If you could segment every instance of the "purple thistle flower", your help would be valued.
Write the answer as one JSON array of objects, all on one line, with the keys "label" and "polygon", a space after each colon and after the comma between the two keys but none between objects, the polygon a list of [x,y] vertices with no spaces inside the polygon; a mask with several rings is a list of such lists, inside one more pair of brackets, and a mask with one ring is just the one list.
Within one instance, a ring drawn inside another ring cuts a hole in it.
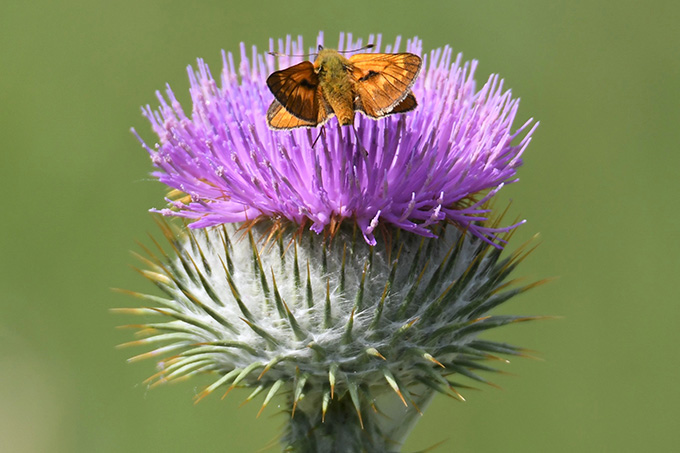
[{"label": "purple thistle flower", "polygon": [[[454,58],[451,48],[436,49],[423,56],[420,39],[408,40],[405,50],[422,56],[423,68],[412,90],[420,104],[415,111],[376,120],[358,115],[355,124],[361,147],[351,128],[342,128],[333,118],[313,148],[312,143],[321,130],[272,131],[266,124],[266,111],[273,98],[264,81],[277,68],[277,56],[259,54],[254,46],[250,59],[243,43],[238,69],[231,53],[224,53],[219,87],[206,64],[199,58],[196,70],[188,68],[193,106],[191,116],[187,116],[168,85],[165,97],[158,91],[160,107],[156,112],[147,106],[142,110],[160,139],[154,150],[139,138],[158,170],[152,174],[165,184],[190,196],[186,201],[167,199],[174,209],[161,209],[162,214],[196,219],[191,228],[254,220],[261,216],[289,220],[301,225],[311,221],[311,229],[319,234],[330,224],[346,219],[355,220],[369,245],[375,244],[374,232],[379,225],[390,225],[425,236],[433,236],[430,226],[446,220],[489,242],[502,242],[496,235],[520,224],[496,228],[482,223],[486,218],[486,202],[507,183],[515,182],[517,167],[538,123],[525,133],[517,145],[511,143],[533,123],[529,120],[513,133],[512,126],[519,104],[495,74],[478,91],[474,77],[477,61],[462,63],[461,53]],[[270,42],[270,50],[285,54],[304,53],[301,37],[295,43],[289,36],[286,41]],[[363,42],[341,34],[337,50],[357,49]],[[300,57],[278,57],[281,69],[301,61]],[[381,52],[381,35],[368,37],[376,52]],[[399,52],[400,38],[383,52]],[[318,35],[317,44],[323,44],[323,34]]]}]

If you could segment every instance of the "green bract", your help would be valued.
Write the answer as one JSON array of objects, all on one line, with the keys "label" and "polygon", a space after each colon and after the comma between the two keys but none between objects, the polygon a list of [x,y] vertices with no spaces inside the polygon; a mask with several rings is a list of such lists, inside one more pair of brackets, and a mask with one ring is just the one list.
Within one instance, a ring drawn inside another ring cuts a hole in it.
[{"label": "green bract", "polygon": [[[509,289],[507,278],[519,260],[519,253],[502,258],[503,251],[452,226],[438,229],[439,238],[431,239],[394,229],[385,231],[375,247],[367,245],[356,228],[340,228],[332,238],[308,232],[276,229],[272,223],[261,222],[247,229],[231,225],[175,235],[166,224],[162,226],[174,252],[152,254],[143,273],[165,293],[164,297],[137,294],[155,307],[135,312],[159,315],[163,320],[145,324],[140,332],[147,337],[132,344],[149,344],[155,349],[134,358],[161,357],[160,370],[151,380],[159,383],[208,371],[216,377],[196,398],[200,399],[221,388],[224,392],[238,386],[254,389],[249,399],[263,393],[263,409],[277,393],[285,394],[293,417],[284,441],[295,451],[333,451],[338,434],[334,418],[341,420],[344,443],[356,441],[357,451],[386,451],[397,446],[406,437],[402,425],[411,421],[436,390],[460,398],[461,378],[487,383],[479,372],[496,370],[484,363],[498,354],[521,355],[519,348],[476,337],[483,330],[533,318],[512,316],[488,316],[490,310],[528,287]],[[355,416],[347,420],[348,407]]]}]

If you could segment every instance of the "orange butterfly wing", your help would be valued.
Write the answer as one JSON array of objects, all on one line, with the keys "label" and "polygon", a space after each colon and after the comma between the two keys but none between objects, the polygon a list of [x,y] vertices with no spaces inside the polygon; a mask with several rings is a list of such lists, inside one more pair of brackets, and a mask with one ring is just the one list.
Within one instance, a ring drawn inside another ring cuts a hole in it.
[{"label": "orange butterfly wing", "polygon": [[413,109],[418,105],[410,90],[421,68],[422,60],[416,55],[408,53],[388,54],[370,53],[352,55],[349,60],[350,65],[348,69],[350,76],[354,80],[357,99],[355,108],[374,118],[378,118],[393,113],[402,113]]},{"label": "orange butterfly wing", "polygon": [[391,111],[387,112],[386,115],[401,113],[404,113],[415,109],[418,105],[415,97],[412,92],[409,91],[406,97],[399,103],[393,107]]},{"label": "orange butterfly wing", "polygon": [[270,106],[267,113],[267,121],[270,128],[277,130],[291,129],[301,127],[315,127],[318,123],[303,120],[295,116],[286,110],[279,101],[275,99]]},{"label": "orange butterfly wing", "polygon": [[267,80],[267,85],[278,102],[289,112],[296,117],[307,122],[314,122],[318,120],[319,106],[319,99],[317,95],[317,91],[319,82],[312,63],[307,60],[289,68],[272,73]]}]

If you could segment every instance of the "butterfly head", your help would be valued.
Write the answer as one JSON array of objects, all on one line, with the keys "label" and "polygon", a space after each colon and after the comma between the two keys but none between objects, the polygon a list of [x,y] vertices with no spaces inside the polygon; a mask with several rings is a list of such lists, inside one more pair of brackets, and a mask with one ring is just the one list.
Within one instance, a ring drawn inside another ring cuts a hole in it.
[{"label": "butterfly head", "polygon": [[340,76],[346,73],[346,69],[349,65],[349,61],[343,56],[335,50],[320,48],[316,59],[314,63],[314,71],[322,78],[327,77],[332,78]]}]

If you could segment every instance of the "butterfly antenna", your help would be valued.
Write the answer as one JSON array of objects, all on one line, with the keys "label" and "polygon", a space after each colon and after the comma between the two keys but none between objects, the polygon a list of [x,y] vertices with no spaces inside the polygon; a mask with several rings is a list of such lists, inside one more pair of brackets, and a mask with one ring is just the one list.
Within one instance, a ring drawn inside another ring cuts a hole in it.
[{"label": "butterfly antenna", "polygon": [[309,57],[317,54],[308,54],[294,55],[290,55],[277,52],[268,52],[268,54],[277,57]]},{"label": "butterfly antenna", "polygon": [[375,47],[375,44],[370,43],[372,44],[367,44],[367,45],[357,49],[349,50],[337,51],[340,53],[347,53],[356,52],[373,48]]}]

